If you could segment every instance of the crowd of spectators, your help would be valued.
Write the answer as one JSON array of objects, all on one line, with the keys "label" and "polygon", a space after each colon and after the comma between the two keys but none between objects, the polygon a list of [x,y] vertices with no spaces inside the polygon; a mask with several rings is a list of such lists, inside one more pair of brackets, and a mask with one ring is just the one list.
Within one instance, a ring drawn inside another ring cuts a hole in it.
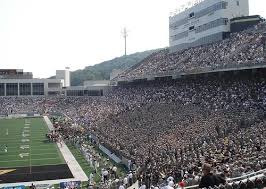
[{"label": "crowd of spectators", "polygon": [[197,184],[201,177],[201,169],[202,163],[207,162],[213,166],[213,173],[222,174],[226,172],[228,177],[237,177],[266,168],[266,112],[266,82],[264,77],[257,77],[226,77],[222,78],[208,77],[175,80],[169,81],[153,81],[141,84],[116,87],[103,97],[40,97],[36,98],[22,97],[6,97],[1,99],[0,103],[1,107],[0,114],[5,114],[9,112],[18,113],[28,111],[37,111],[42,114],[50,114],[59,112],[72,120],[70,124],[81,125],[84,130],[80,134],[67,129],[64,136],[82,136],[89,133],[94,134],[103,143],[132,160],[138,167],[138,179],[148,187],[158,185],[164,182],[169,176],[173,177],[175,182],[184,180],[186,186]]},{"label": "crowd of spectators", "polygon": [[237,177],[261,169],[266,168],[265,153],[266,146],[265,139],[266,131],[265,133],[266,84],[264,79],[232,79],[222,81],[213,79],[201,80],[196,79],[189,81],[169,82],[134,86],[121,88],[110,94],[118,93],[122,96],[123,100],[129,104],[127,111],[111,117],[107,119],[94,129],[100,139],[109,145],[125,154],[125,156],[130,157],[141,167],[147,168],[140,177],[147,185],[160,183],[160,180],[172,174],[177,181],[186,178],[187,185],[195,184],[199,180],[201,172],[200,168],[202,162],[209,162],[215,166],[214,172],[221,173],[225,170],[229,171],[231,177]]},{"label": "crowd of spectators", "polygon": [[154,53],[145,59],[139,64],[131,69],[127,70],[113,80],[128,80],[148,77],[149,76],[176,74],[181,73],[202,72],[212,70],[250,65],[255,65],[262,64],[264,59],[263,54],[263,43],[262,39],[263,33],[266,31],[265,22],[256,25],[253,29],[251,29],[237,33],[232,33],[229,38],[212,44],[195,47],[175,52],[173,52],[168,48],[162,50],[156,53]]}]

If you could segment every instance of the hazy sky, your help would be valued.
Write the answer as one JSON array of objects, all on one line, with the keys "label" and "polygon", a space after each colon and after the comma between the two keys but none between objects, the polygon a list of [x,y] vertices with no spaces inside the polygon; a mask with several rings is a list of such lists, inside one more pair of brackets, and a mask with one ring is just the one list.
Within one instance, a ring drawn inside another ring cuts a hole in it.
[{"label": "hazy sky", "polygon": [[[34,73],[34,77],[47,77],[55,74],[55,69],[63,69],[68,65],[72,70],[81,69],[86,66],[91,65],[123,55],[124,51],[124,42],[122,36],[122,28],[126,26],[129,30],[128,43],[128,54],[140,51],[164,47],[168,46],[168,19],[170,12],[179,7],[187,2],[187,0],[0,0],[0,68],[18,68]],[[250,0],[250,14],[259,14],[266,17],[266,4],[265,0]]]}]

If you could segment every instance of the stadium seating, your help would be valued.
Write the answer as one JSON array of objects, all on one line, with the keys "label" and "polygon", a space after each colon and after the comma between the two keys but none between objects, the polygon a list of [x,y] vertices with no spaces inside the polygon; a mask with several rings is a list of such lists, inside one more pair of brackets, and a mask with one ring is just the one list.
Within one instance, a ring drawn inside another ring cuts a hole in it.
[{"label": "stadium seating", "polygon": [[228,68],[236,68],[246,66],[257,65],[264,64],[262,35],[265,31],[265,23],[263,22],[251,29],[238,33],[234,33],[227,39],[213,44],[196,47],[176,52],[171,52],[169,48],[159,51],[158,53],[154,53],[137,65],[129,69],[122,73],[117,77],[113,79],[117,81],[122,80],[128,80],[159,76],[168,75],[175,75],[181,73],[192,73],[203,72]]}]

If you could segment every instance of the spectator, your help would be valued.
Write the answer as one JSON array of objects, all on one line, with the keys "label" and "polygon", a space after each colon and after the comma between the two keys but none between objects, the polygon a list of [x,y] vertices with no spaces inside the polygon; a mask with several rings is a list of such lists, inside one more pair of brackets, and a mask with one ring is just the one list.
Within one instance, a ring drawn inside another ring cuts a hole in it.
[{"label": "spectator", "polygon": [[213,188],[215,186],[219,186],[220,183],[219,182],[216,176],[217,175],[214,175],[211,171],[211,165],[207,164],[204,164],[202,168],[203,173],[203,177],[202,177],[200,182],[199,184],[199,188],[207,188],[211,187]]}]

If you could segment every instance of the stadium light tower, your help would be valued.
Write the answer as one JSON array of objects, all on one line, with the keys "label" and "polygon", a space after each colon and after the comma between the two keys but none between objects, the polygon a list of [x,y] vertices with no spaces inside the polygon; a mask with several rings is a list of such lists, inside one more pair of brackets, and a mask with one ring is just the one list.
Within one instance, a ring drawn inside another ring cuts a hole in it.
[{"label": "stadium light tower", "polygon": [[127,53],[127,41],[128,31],[126,27],[125,26],[122,32],[123,37],[125,42],[125,54],[124,54],[126,57]]}]

